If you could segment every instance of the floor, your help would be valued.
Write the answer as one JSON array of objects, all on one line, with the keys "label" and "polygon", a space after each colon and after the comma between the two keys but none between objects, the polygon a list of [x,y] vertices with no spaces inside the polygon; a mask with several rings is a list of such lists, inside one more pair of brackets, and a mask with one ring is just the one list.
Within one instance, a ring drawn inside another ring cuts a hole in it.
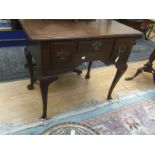
[{"label": "floor", "polygon": [[[85,80],[84,76],[85,74],[85,70],[81,76],[79,76],[74,73],[65,74],[60,76],[59,80],[50,85],[49,89],[49,93],[48,115],[49,118],[56,115],[65,110],[72,109],[87,103],[88,105],[91,100],[95,100],[101,102],[106,100],[107,93],[114,76],[116,70],[114,66],[104,67],[92,69],[91,76],[91,80]],[[0,83],[0,124],[6,122],[17,124],[34,122],[41,116],[42,108],[42,103],[40,93],[39,85],[38,81],[35,85],[35,89],[32,91],[27,90],[26,86],[29,82],[29,80],[22,80],[20,81],[11,82],[5,83]],[[153,89],[154,85],[151,74],[145,73],[141,74],[135,79],[131,81],[125,81],[124,78],[134,74],[137,68],[143,65],[146,61],[139,61],[141,62],[132,63],[127,66],[129,66],[127,71],[122,78],[116,87],[113,93],[113,97],[114,99],[118,98],[118,95],[125,95],[131,92],[131,90],[142,90]]]}]

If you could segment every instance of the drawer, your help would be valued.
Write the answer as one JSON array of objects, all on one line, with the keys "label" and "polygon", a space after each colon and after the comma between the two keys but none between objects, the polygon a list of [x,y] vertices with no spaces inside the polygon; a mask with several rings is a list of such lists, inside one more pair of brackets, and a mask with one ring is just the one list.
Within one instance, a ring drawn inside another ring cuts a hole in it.
[{"label": "drawer", "polygon": [[97,39],[99,40],[84,41],[80,41],[79,44],[78,52],[81,53],[91,53],[89,52],[93,53],[98,52],[103,52],[101,53],[107,56],[111,53],[111,52],[113,44],[113,40],[111,39],[102,40],[100,39],[101,40]]},{"label": "drawer", "polygon": [[51,65],[56,67],[63,66],[61,65],[66,66],[70,65],[74,62],[73,61],[75,55],[76,49],[76,44],[75,44],[72,42],[68,42],[62,43],[64,42],[60,43],[61,42],[57,43],[51,43],[50,53]]},{"label": "drawer", "polygon": [[104,60],[109,59],[109,57],[112,51],[113,47],[113,41],[112,39],[100,40],[102,39],[98,40],[100,39],[96,40],[86,41],[81,41],[79,42],[78,55],[76,61],[77,64],[79,64],[83,62],[87,62],[93,60]]},{"label": "drawer", "polygon": [[66,42],[49,42],[47,47],[47,44],[45,50],[42,50],[42,57],[46,54],[46,60],[45,58],[41,60],[44,60],[43,65],[42,63],[43,69],[47,72],[53,73],[60,72],[64,70],[66,71],[66,69],[72,67],[74,63],[75,56],[76,50],[76,44],[73,42],[70,41]]}]

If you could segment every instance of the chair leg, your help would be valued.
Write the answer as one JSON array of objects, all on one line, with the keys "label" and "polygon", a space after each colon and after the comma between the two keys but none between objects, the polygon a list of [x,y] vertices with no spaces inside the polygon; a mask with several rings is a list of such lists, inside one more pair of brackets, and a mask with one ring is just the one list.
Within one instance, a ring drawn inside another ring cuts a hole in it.
[{"label": "chair leg", "polygon": [[148,40],[151,33],[153,29],[154,25],[155,24],[151,24],[151,25],[148,31],[148,35],[146,37],[147,41]]},{"label": "chair leg", "polygon": [[126,81],[132,80],[133,79],[139,75],[139,74],[143,72],[144,68],[142,67],[140,68],[139,68],[135,74],[131,77],[125,78]]},{"label": "chair leg", "polygon": [[143,67],[138,68],[137,72],[131,77],[129,77],[124,80],[128,80],[126,81],[131,80],[138,76],[140,73],[145,72],[152,73],[153,75],[153,79],[155,83],[155,71],[153,67],[153,62],[155,59],[155,49],[151,54],[149,58],[149,60],[145,65],[144,63]]}]

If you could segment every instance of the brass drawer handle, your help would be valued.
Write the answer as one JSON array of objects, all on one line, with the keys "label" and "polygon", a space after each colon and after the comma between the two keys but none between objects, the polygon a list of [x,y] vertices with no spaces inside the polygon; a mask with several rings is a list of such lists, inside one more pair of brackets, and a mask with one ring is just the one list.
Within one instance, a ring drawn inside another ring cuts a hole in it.
[{"label": "brass drawer handle", "polygon": [[102,41],[94,41],[91,46],[93,47],[91,48],[95,51],[97,51],[101,49],[102,47]]},{"label": "brass drawer handle", "polygon": [[67,52],[59,51],[61,52],[57,52],[56,55],[57,59],[61,61],[61,60],[65,60],[69,58],[70,55],[69,52]]}]

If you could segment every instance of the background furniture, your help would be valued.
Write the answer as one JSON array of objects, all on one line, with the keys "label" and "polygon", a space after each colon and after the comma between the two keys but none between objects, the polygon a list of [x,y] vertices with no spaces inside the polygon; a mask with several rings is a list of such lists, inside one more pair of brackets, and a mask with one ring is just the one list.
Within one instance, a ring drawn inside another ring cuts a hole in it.
[{"label": "background furniture", "polygon": [[117,21],[131,27],[140,31],[143,32],[146,40],[149,39],[151,33],[155,24],[155,20],[151,19],[118,19]]},{"label": "background furniture", "polygon": [[144,65],[144,66],[139,68],[135,74],[131,77],[126,78],[127,82],[129,80],[131,80],[138,76],[140,73],[145,72],[152,73],[154,82],[155,84],[155,69],[153,67],[153,62],[155,59],[155,49],[151,54],[149,58],[149,61],[145,64]]},{"label": "background furniture", "polygon": [[[43,103],[43,111],[42,118],[47,118],[47,98],[48,88],[49,84],[53,82],[58,79],[58,74],[74,71],[81,75],[82,71],[76,69],[77,66],[84,62],[89,62],[86,79],[90,79],[90,71],[93,60],[99,60],[103,61],[106,65],[115,64],[117,71],[108,93],[107,99],[112,99],[111,94],[117,83],[127,68],[127,61],[136,38],[142,36],[142,33],[112,20],[106,20],[84,21],[76,22],[72,20],[35,20],[20,20],[22,25],[32,44],[26,47],[25,53],[28,65],[30,78],[30,83],[27,88],[31,90],[34,88],[34,83],[37,78],[40,82],[40,86]],[[34,75],[32,60],[32,56],[36,63],[37,68],[36,77]]]}]

